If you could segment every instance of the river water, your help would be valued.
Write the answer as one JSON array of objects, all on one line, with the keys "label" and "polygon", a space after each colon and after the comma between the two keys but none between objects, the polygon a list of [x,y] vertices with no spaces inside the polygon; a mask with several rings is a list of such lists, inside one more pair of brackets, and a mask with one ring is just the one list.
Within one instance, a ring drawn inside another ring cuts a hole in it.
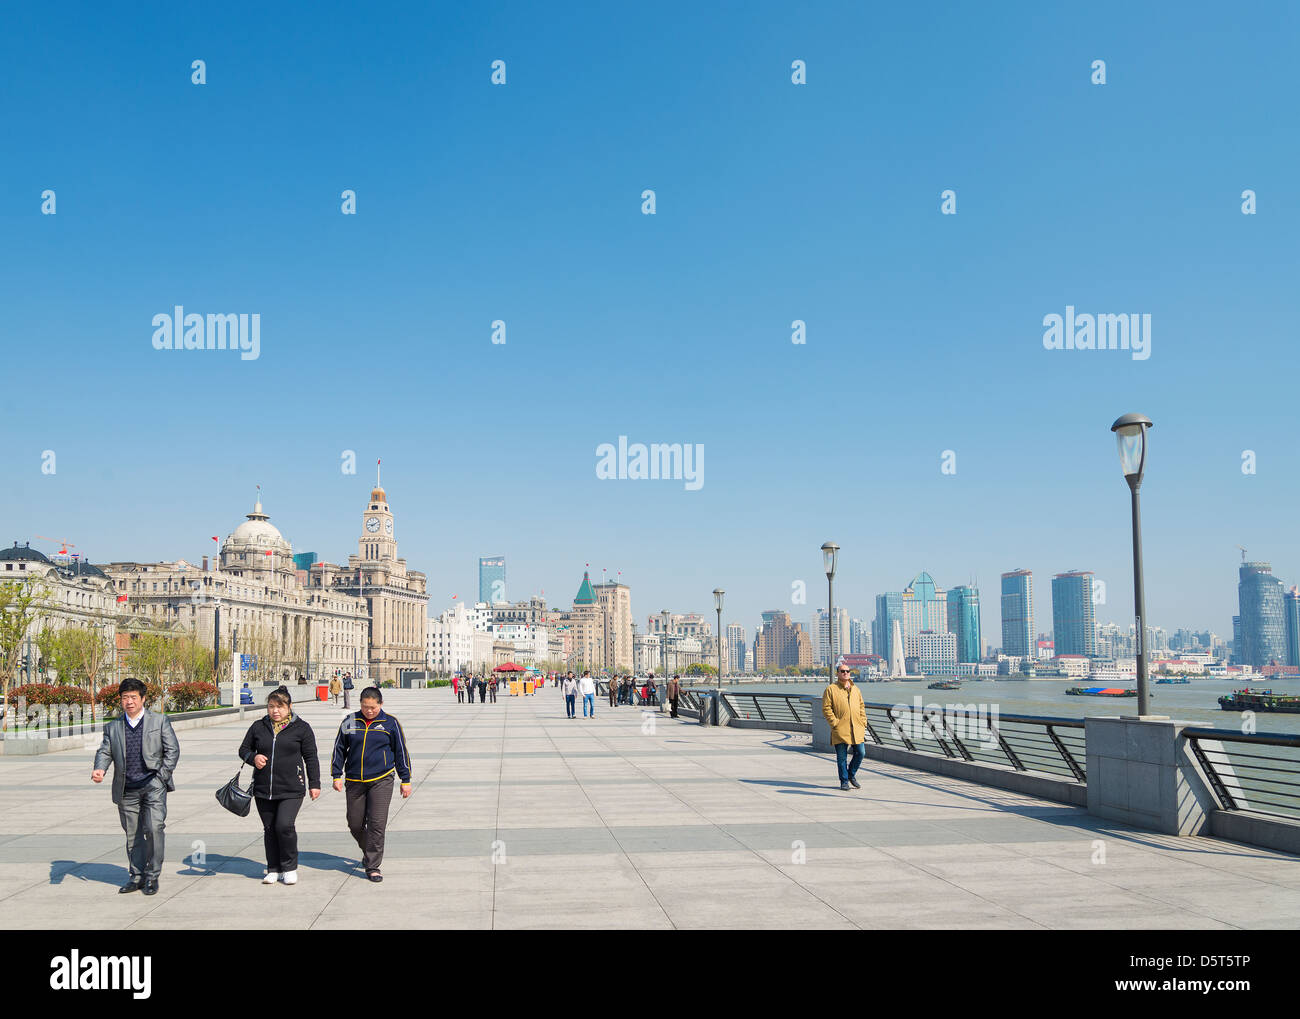
[{"label": "river water", "polygon": [[[858,683],[866,703],[903,704],[911,706],[918,695],[924,705],[971,704],[996,705],[998,713],[1068,717],[1136,715],[1137,697],[1116,698],[1071,696],[1064,693],[1069,687],[1104,685],[1076,679],[1008,680],[964,681],[960,691],[928,690],[929,679],[919,682]],[[1199,725],[1241,731],[1243,723],[1241,713],[1221,710],[1216,699],[1244,686],[1240,680],[1191,680],[1187,685],[1151,683],[1150,712]],[[724,690],[809,695],[820,694],[827,682],[814,682],[724,683]],[[1300,714],[1259,712],[1254,717],[1255,732],[1300,734]],[[1300,694],[1300,679],[1273,680],[1251,683],[1251,689],[1270,689],[1276,694]]]}]

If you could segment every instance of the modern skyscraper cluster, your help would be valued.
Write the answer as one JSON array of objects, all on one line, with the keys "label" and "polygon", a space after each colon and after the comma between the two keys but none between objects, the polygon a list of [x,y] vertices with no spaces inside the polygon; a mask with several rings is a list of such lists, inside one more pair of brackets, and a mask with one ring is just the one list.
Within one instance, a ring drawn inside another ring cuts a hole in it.
[{"label": "modern skyscraper cluster", "polygon": [[[888,662],[895,657],[916,658],[930,673],[945,674],[955,672],[957,662],[978,662],[982,656],[979,591],[972,585],[962,585],[947,591],[939,587],[928,572],[922,571],[904,591],[883,593],[876,598],[876,615],[871,628],[872,650]],[[893,647],[899,638],[902,642],[902,648]]]},{"label": "modern skyscraper cluster", "polygon": [[1028,570],[1016,570],[1001,574],[1001,604],[1002,654],[1032,658],[1035,653],[1035,636],[1033,607],[1032,573]]}]

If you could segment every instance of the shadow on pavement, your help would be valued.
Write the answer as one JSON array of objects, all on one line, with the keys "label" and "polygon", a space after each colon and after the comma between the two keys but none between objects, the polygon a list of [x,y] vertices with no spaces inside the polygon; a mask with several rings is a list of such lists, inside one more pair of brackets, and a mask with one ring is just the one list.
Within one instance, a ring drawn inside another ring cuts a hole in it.
[{"label": "shadow on pavement", "polygon": [[84,863],[68,860],[51,860],[49,884],[60,885],[65,877],[72,877],[86,881],[94,881],[119,886],[126,883],[128,872],[125,866],[102,863]]}]

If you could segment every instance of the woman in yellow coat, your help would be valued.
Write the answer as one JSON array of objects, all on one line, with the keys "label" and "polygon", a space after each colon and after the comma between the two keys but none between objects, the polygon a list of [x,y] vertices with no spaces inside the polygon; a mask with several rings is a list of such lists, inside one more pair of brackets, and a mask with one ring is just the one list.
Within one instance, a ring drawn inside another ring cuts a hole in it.
[{"label": "woman in yellow coat", "polygon": [[[866,715],[864,702],[858,688],[852,681],[851,669],[841,664],[837,669],[837,682],[827,686],[822,698],[822,711],[831,728],[831,741],[836,753],[841,790],[860,789],[856,776],[865,752]],[[849,760],[850,747],[853,755]]]}]

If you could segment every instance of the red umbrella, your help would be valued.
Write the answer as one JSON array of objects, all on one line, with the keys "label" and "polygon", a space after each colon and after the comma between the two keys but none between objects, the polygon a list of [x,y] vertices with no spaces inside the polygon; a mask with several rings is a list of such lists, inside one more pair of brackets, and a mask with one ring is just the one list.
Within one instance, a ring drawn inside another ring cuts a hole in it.
[{"label": "red umbrella", "polygon": [[507,662],[493,669],[492,672],[523,672],[527,670],[512,662]]}]

